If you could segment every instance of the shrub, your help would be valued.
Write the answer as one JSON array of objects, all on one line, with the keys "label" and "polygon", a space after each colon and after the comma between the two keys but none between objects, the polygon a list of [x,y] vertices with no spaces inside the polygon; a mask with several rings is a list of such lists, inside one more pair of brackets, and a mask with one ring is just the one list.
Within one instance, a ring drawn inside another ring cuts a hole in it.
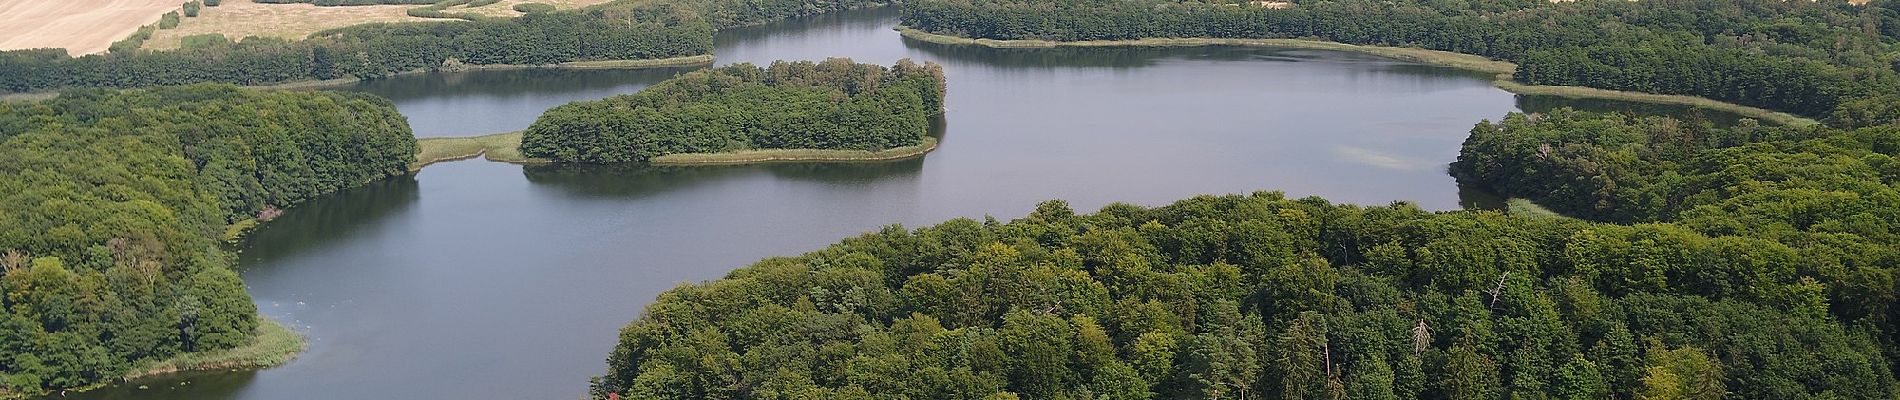
[{"label": "shrub", "polygon": [[146,40],[148,40],[157,28],[155,25],[144,25],[126,38],[109,45],[108,53],[128,53],[139,49]]},{"label": "shrub", "polygon": [[556,9],[556,7],[550,4],[540,3],[521,3],[513,6],[513,9],[518,12],[525,13],[535,13],[552,11]]},{"label": "shrub", "polygon": [[171,29],[175,28],[179,25],[181,16],[180,18],[178,11],[175,11],[164,14],[161,18],[161,20],[158,25],[159,29]]},{"label": "shrub", "polygon": [[203,5],[200,1],[194,0],[183,4],[183,12],[186,17],[197,17]]},{"label": "shrub", "polygon": [[210,48],[228,45],[233,42],[224,35],[219,33],[208,33],[186,36],[180,39],[181,47],[187,49],[195,49]]}]

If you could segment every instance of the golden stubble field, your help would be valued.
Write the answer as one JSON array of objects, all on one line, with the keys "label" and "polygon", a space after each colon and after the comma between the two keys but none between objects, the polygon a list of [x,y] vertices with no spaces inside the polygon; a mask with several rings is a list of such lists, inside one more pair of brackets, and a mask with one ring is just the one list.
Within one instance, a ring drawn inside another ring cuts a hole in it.
[{"label": "golden stubble field", "polygon": [[183,0],[0,0],[0,50],[35,48],[67,48],[71,54],[78,55],[103,52],[114,42],[129,35],[142,26],[156,22],[164,13],[181,8]]},{"label": "golden stubble field", "polygon": [[[309,4],[263,4],[248,0],[225,0],[220,7],[205,7],[197,18],[185,18],[177,28],[158,30],[143,48],[159,50],[179,48],[182,37],[201,34],[219,33],[234,41],[249,36],[275,37],[294,40],[304,38],[317,31],[365,23],[392,22],[447,21],[442,19],[413,18],[406,14],[408,9],[420,7],[416,5],[381,5],[321,7]],[[505,0],[496,4],[473,8],[460,6],[448,8],[447,12],[467,12],[489,16],[510,17],[520,15],[511,9],[514,4],[534,2],[552,4],[561,9],[574,8],[603,3],[609,0]]]}]

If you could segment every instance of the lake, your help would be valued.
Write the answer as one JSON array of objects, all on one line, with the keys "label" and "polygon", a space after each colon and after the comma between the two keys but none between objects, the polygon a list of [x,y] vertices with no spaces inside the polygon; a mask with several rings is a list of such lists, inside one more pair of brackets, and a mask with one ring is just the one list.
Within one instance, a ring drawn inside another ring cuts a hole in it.
[{"label": "lake", "polygon": [[[1116,201],[1155,206],[1190,196],[1272,190],[1370,206],[1406,201],[1431,210],[1455,210],[1484,196],[1461,191],[1445,171],[1473,123],[1514,111],[1576,104],[1595,108],[1679,111],[1648,106],[1515,96],[1491,86],[1487,75],[1344,52],[1238,47],[1009,50],[947,46],[904,40],[894,30],[896,9],[858,11],[722,32],[717,39],[718,64],[840,57],[889,65],[902,57],[941,63],[950,81],[940,149],[918,160],[861,164],[783,164],[711,167],[572,166],[527,167],[474,160],[434,165],[414,176],[395,178],[300,205],[252,233],[240,246],[241,272],[262,311],[308,335],[310,349],[289,365],[261,371],[194,374],[126,384],[68,397],[99,399],[574,399],[584,393],[622,327],[659,293],[683,283],[710,280],[764,257],[802,253],[889,224],[926,225],[957,217],[1017,219],[1043,200],[1063,199],[1085,212]],[[545,109],[567,102],[629,93],[688,69],[629,70],[530,70],[408,75],[349,87],[392,98],[420,136],[461,136],[521,130]]]}]

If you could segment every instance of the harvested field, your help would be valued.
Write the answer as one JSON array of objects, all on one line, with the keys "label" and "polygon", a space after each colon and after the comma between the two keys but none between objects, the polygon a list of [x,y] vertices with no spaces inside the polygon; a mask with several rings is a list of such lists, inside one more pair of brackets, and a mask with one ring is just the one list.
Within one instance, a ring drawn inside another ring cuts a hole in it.
[{"label": "harvested field", "polygon": [[86,1],[64,0],[0,0],[0,50],[35,48],[67,48],[72,55],[92,54],[105,51],[111,43],[134,33],[139,27],[156,22],[163,14],[181,8],[183,0],[102,0]]},{"label": "harvested field", "polygon": [[[145,49],[163,50],[180,48],[180,39],[186,36],[218,32],[235,41],[248,36],[276,37],[287,39],[302,39],[317,31],[365,23],[446,21],[442,19],[417,18],[407,15],[407,9],[422,7],[415,5],[382,5],[321,7],[310,4],[263,4],[248,0],[225,0],[220,7],[205,7],[198,18],[185,18],[178,28],[158,31],[145,45]],[[495,4],[473,8],[463,6],[449,7],[446,12],[465,12],[489,16],[510,17],[521,15],[511,9],[513,4],[535,2],[551,4],[563,9],[574,8],[603,3],[609,0],[506,0]]]},{"label": "harvested field", "polygon": [[275,37],[296,40],[321,30],[371,22],[430,21],[429,19],[409,17],[405,10],[418,6],[402,5],[386,5],[331,7],[320,7],[309,4],[262,4],[247,0],[225,0],[219,7],[204,7],[197,18],[185,18],[177,28],[157,31],[145,44],[144,49],[166,50],[180,48],[180,38],[196,34],[221,33],[234,41],[249,36]]}]

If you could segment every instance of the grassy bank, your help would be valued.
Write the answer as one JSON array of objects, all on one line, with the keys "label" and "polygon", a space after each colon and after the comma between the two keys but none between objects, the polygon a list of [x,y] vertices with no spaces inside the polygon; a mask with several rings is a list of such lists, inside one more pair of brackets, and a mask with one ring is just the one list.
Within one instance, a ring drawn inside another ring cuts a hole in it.
[{"label": "grassy bank", "polygon": [[1070,41],[974,39],[931,33],[901,26],[897,30],[906,38],[932,43],[951,45],[972,45],[999,48],[1111,47],[1257,46],[1348,51],[1369,54],[1406,61],[1437,65],[1495,74],[1494,86],[1516,94],[1601,99],[1650,103],[1684,105],[1730,113],[1775,124],[1802,126],[1820,124],[1816,120],[1776,111],[1690,96],[1643,93],[1570,86],[1542,86],[1521,84],[1512,80],[1512,73],[1517,69],[1514,63],[1468,54],[1413,48],[1355,45],[1333,42],[1298,39],[1157,38],[1111,41]]},{"label": "grassy bank", "polygon": [[1506,201],[1506,207],[1505,211],[1509,214],[1533,217],[1554,217],[1567,218],[1569,217],[1549,209],[1528,199],[1522,198],[1511,198]]},{"label": "grassy bank", "polygon": [[708,165],[741,164],[775,162],[835,162],[886,161],[907,159],[921,156],[937,148],[937,139],[927,136],[921,144],[875,151],[855,150],[787,149],[752,150],[717,153],[696,153],[672,154],[654,158],[651,163],[657,165]]},{"label": "grassy bank", "polygon": [[220,235],[220,239],[226,243],[230,244],[234,244],[251,230],[258,226],[260,222],[254,218],[249,218],[232,223],[226,226],[224,232]]},{"label": "grassy bank", "polygon": [[1699,97],[1679,95],[1670,95],[1602,89],[1576,86],[1545,86],[1521,84],[1512,80],[1508,73],[1500,76],[1493,83],[1496,87],[1516,94],[1554,96],[1570,98],[1603,99],[1646,103],[1683,105],[1730,113],[1772,124],[1798,126],[1810,126],[1821,124],[1816,120],[1782,112],[1730,103]]},{"label": "grassy bank", "polygon": [[[281,365],[291,360],[305,348],[306,343],[301,335],[271,319],[260,315],[256,334],[250,343],[236,348],[214,351],[181,354],[164,360],[142,363],[120,377],[119,382],[183,372],[225,370],[261,369]],[[34,395],[0,390],[0,400],[30,399]],[[57,391],[62,394],[69,392],[82,392],[107,386],[115,382],[102,382],[94,385]]]},{"label": "grassy bank", "polygon": [[[926,137],[922,144],[876,151],[846,150],[792,149],[751,150],[737,152],[672,154],[654,158],[651,163],[657,165],[715,165],[778,162],[839,162],[900,160],[917,157],[936,149],[937,138]],[[523,156],[518,149],[522,136],[521,132],[506,133],[469,137],[424,138],[418,140],[420,150],[411,170],[416,171],[435,163],[482,157],[490,161],[524,164],[538,164],[550,161]]]},{"label": "grassy bank", "polygon": [[523,156],[519,151],[522,132],[513,132],[470,137],[447,137],[418,139],[419,150],[416,161],[411,167],[411,171],[418,171],[427,166],[435,163],[467,159],[482,156],[491,161],[525,164],[544,163],[548,161]]},{"label": "grassy bank", "polygon": [[305,343],[302,336],[267,317],[260,316],[256,335],[250,344],[226,350],[183,354],[172,358],[135,367],[122,378],[128,380],[179,372],[268,368],[288,362],[304,349]]}]

